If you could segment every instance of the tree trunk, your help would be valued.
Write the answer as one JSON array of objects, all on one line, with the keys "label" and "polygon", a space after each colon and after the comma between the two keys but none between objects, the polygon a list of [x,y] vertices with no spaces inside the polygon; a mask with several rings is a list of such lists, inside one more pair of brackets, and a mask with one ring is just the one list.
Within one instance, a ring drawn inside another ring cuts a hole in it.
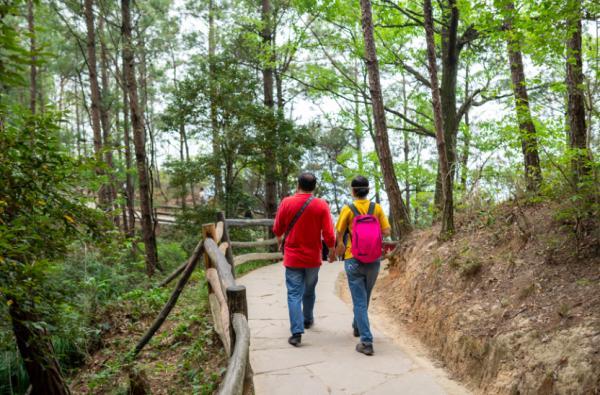
[{"label": "tree trunk", "polygon": [[[460,173],[460,182],[461,188],[463,195],[467,189],[468,162],[469,158],[471,137],[469,112],[468,108],[465,114],[465,132],[463,138],[463,144],[461,156]],[[469,85],[470,79],[469,68],[469,63],[467,63],[465,67],[465,93],[464,95],[466,101],[469,96]]]},{"label": "tree trunk", "polygon": [[[152,203],[154,196],[154,188],[158,187],[159,192],[162,194],[166,201],[168,199],[161,186],[160,173],[156,156],[156,144],[154,126],[152,122],[153,118],[153,99],[148,91],[148,64],[152,61],[147,56],[145,36],[139,24],[136,24],[137,30],[138,43],[137,48],[139,52],[139,73],[140,77],[139,88],[141,92],[141,99],[139,103],[144,119],[144,131],[149,144],[150,162],[148,168],[150,179],[150,198]],[[156,220],[154,225],[156,226]]]},{"label": "tree trunk", "polygon": [[[84,0],[84,13],[86,22],[87,38],[87,60],[90,88],[90,98],[91,102],[90,111],[93,134],[95,158],[98,163],[103,162],[102,151],[102,135],[100,115],[101,95],[97,75],[96,47],[95,28],[93,6],[94,0]],[[103,185],[98,193],[99,197],[100,206],[106,208],[108,200],[106,185]],[[95,170],[99,176],[103,176],[104,172],[99,165]]]},{"label": "tree trunk", "polygon": [[80,111],[80,107],[78,98],[77,91],[75,91],[75,103],[74,101],[75,109],[76,131],[77,158],[80,159],[82,155],[82,148],[81,146],[84,141],[82,138],[81,117]]},{"label": "tree trunk", "polygon": [[[187,134],[185,129],[185,125],[182,121],[182,128],[183,138],[186,156],[186,161],[189,165],[190,163],[190,157],[188,141]],[[189,184],[193,207],[197,207],[197,202],[196,198],[194,182],[190,180]]]},{"label": "tree trunk", "polygon": [[[181,120],[179,125],[180,141],[180,162],[183,164],[185,160],[184,145],[185,145],[184,140],[185,133],[184,124]],[[186,208],[187,189],[185,181],[181,184],[181,207],[184,211]]]},{"label": "tree trunk", "polygon": [[589,174],[591,170],[589,163],[589,153],[587,143],[587,135],[583,89],[582,43],[581,3],[577,0],[573,0],[569,3],[574,7],[574,15],[570,16],[567,22],[569,37],[566,44],[567,52],[566,71],[566,75],[568,111],[569,143],[571,149],[575,151],[572,161],[572,170],[576,185],[582,176]]},{"label": "tree trunk", "polygon": [[132,39],[130,0],[121,0],[123,49],[124,71],[126,78],[132,121],[135,151],[136,160],[139,182],[139,192],[141,211],[141,223],[146,256],[146,269],[149,276],[153,275],[158,264],[158,260],[152,213],[150,190],[150,182],[145,148],[144,115],[139,103],[136,80]]},{"label": "tree trunk", "polygon": [[365,56],[369,81],[369,87],[371,95],[375,130],[375,146],[380,162],[386,191],[390,205],[392,216],[394,236],[400,238],[405,236],[411,229],[408,213],[405,205],[402,199],[402,195],[394,169],[388,138],[386,120],[380,81],[378,63],[374,38],[371,5],[371,0],[360,0],[362,27],[365,45]]},{"label": "tree trunk", "polygon": [[446,237],[454,232],[453,211],[453,176],[450,170],[445,140],[444,125],[444,121],[442,113],[442,106],[438,82],[434,35],[433,21],[431,0],[424,0],[423,5],[427,47],[427,52],[432,94],[433,109],[436,132],[436,139],[438,154],[442,188],[443,204],[441,237]]},{"label": "tree trunk", "polygon": [[520,136],[524,158],[524,166],[527,192],[537,193],[539,189],[542,179],[538,149],[538,144],[536,131],[531,114],[525,77],[520,41],[516,33],[513,29],[513,14],[515,11],[514,2],[507,3],[507,11],[510,13],[505,22],[505,28],[508,34],[507,45],[508,56],[513,90],[515,98],[515,104]]},{"label": "tree trunk", "polygon": [[[119,188],[115,189],[115,193],[122,192],[123,198],[119,199],[118,203],[120,207],[121,213],[122,225],[122,229],[124,236],[129,234],[128,214],[127,210],[126,195],[126,191],[124,190],[121,191],[121,183],[119,180]],[[115,130],[120,130],[120,123],[118,110],[115,114]],[[117,156],[119,163],[123,163],[123,149],[117,148]],[[122,146],[121,141],[117,141],[114,147],[118,147]],[[115,183],[115,188],[117,188],[116,181]],[[116,70],[117,76],[118,74],[118,70]],[[119,138],[117,134],[117,139]]]},{"label": "tree trunk", "polygon": [[[268,125],[264,143],[264,155],[265,194],[265,213],[268,218],[274,218],[277,208],[277,176],[275,155],[276,125]],[[272,112],[274,108],[274,100],[273,96],[274,84],[274,75],[272,53],[272,36],[273,32],[272,13],[270,0],[262,0],[261,5],[261,19],[264,25],[261,34],[264,47],[269,51],[269,60],[263,67],[263,84],[264,104],[267,109]]]},{"label": "tree trunk", "polygon": [[71,393],[61,373],[59,365],[49,336],[44,329],[31,325],[35,322],[40,321],[36,315],[31,310],[27,311],[22,309],[19,303],[12,299],[8,299],[12,302],[9,308],[9,313],[11,318],[13,331],[17,345],[26,369],[31,386],[31,395],[66,395]]},{"label": "tree trunk", "polygon": [[[280,129],[284,122],[285,118],[284,112],[285,110],[285,105],[283,95],[283,81],[282,76],[278,71],[274,71],[277,102],[277,144],[283,145],[287,144],[286,140],[282,138],[282,134]],[[276,155],[276,158],[279,163],[279,197],[281,201],[290,191],[288,180],[290,171],[289,161],[289,157],[285,157],[281,155]]]},{"label": "tree trunk", "polygon": [[208,44],[209,65],[210,83],[210,115],[212,138],[212,147],[214,160],[219,162],[215,169],[214,179],[215,185],[215,194],[216,200],[220,202],[223,198],[223,177],[220,164],[220,158],[219,129],[217,115],[217,111],[215,79],[216,73],[215,65],[216,45],[215,10],[215,0],[209,0],[209,6],[208,15],[209,21]]},{"label": "tree trunk", "polygon": [[[100,17],[98,31],[100,36],[99,40],[100,44],[100,53],[101,87],[102,85],[100,108],[101,120],[101,124],[103,135],[103,146],[105,154],[105,161],[110,172],[109,176],[110,182],[107,186],[107,204],[112,213],[115,202],[117,198],[116,181],[114,173],[113,152],[114,145],[111,141],[111,135],[108,102],[109,93],[108,58],[106,46],[102,35],[104,32],[104,19]],[[119,217],[114,214],[113,218],[115,225],[119,226]]]},{"label": "tree trunk", "polygon": [[[354,100],[355,100],[353,117],[354,125],[354,129],[355,147],[357,154],[357,165],[359,174],[364,174],[364,160],[362,150],[362,140],[363,134],[361,121],[360,116],[360,104],[359,100],[358,95],[355,90],[354,94]],[[357,84],[359,83],[358,78],[358,65],[356,61],[354,67],[354,77]]]},{"label": "tree trunk", "polygon": [[34,7],[33,0],[28,0],[28,28],[30,36],[30,50],[31,54],[30,77],[30,110],[33,115],[36,111],[37,79],[37,68],[36,43]]},{"label": "tree trunk", "polygon": [[[444,24],[441,26],[442,70],[442,81],[439,89],[440,91],[444,136],[446,147],[449,170],[453,180],[456,167],[456,147],[458,128],[460,120],[457,117],[456,90],[459,60],[458,35],[459,11],[455,0],[447,0],[445,9],[443,13],[443,20]],[[440,167],[438,168],[434,200],[439,212],[443,212],[442,180]]]},{"label": "tree trunk", "polygon": [[121,82],[123,106],[123,140],[125,155],[126,179],[126,200],[128,216],[128,228],[127,233],[128,237],[135,237],[135,194],[132,163],[131,145],[130,138],[130,121],[129,117],[130,111],[129,101],[127,87],[125,51],[122,51],[122,65]]},{"label": "tree trunk", "polygon": [[[403,149],[405,169],[405,181],[406,209],[410,219],[411,208],[410,195],[410,188],[411,186],[409,178],[410,174],[409,161],[409,154],[410,150],[409,143],[409,133],[406,129],[403,132]],[[407,85],[405,76],[403,73],[402,78],[402,86],[403,108],[403,114],[406,119],[408,116],[408,98],[406,92]],[[405,128],[408,126],[406,122],[407,121],[403,121],[403,125]]]}]

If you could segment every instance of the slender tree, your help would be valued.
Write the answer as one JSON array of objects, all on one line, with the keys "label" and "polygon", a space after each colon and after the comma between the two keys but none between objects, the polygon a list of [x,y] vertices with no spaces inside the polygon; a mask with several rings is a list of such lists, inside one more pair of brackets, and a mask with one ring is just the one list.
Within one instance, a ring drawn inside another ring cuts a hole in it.
[{"label": "slender tree", "polygon": [[133,171],[131,147],[130,120],[130,109],[125,68],[126,64],[125,52],[121,50],[121,57],[122,69],[120,73],[117,66],[117,74],[120,75],[120,83],[122,95],[123,117],[123,139],[126,177],[125,194],[128,218],[127,225],[127,234],[130,238],[135,236],[135,193],[134,180],[132,172]]},{"label": "slender tree", "polygon": [[377,154],[381,163],[381,170],[383,175],[386,192],[389,200],[393,223],[393,232],[396,237],[403,237],[412,229],[406,207],[402,199],[402,195],[394,169],[388,138],[385,111],[381,87],[378,62],[374,37],[371,4],[371,0],[360,0],[362,28],[365,46],[365,55],[372,105],[375,130],[375,136],[374,141]]},{"label": "slender tree", "polygon": [[33,115],[36,111],[37,79],[37,68],[36,43],[34,5],[33,0],[28,0],[28,27],[30,38],[31,66],[30,64],[30,110]]},{"label": "slender tree", "polygon": [[[261,0],[261,17],[262,25],[261,36],[264,50],[267,51],[268,59],[264,63],[262,71],[263,77],[263,99],[264,105],[272,114],[274,110],[274,66],[273,51],[272,47],[273,43],[273,20],[272,9],[270,0]],[[265,182],[265,213],[268,218],[274,218],[277,208],[277,172],[275,155],[276,125],[268,124],[266,128],[264,147],[265,166],[264,170]]]},{"label": "slender tree", "polygon": [[576,185],[580,178],[590,172],[590,168],[588,163],[589,157],[587,142],[588,141],[586,125],[583,86],[584,77],[583,72],[582,49],[582,17],[581,2],[578,0],[571,0],[568,2],[569,10],[569,15],[567,21],[567,27],[568,37],[566,45],[567,54],[566,69],[567,101],[568,134],[570,147],[574,152],[574,156],[572,162],[572,170]]},{"label": "slender tree", "polygon": [[426,31],[427,54],[431,86],[435,128],[436,128],[436,142],[437,146],[442,187],[443,205],[441,234],[444,238],[454,232],[453,211],[453,176],[450,171],[446,147],[442,109],[437,73],[432,9],[431,0],[424,0],[423,5],[425,33]]},{"label": "slender tree", "polygon": [[41,321],[39,316],[32,311],[34,311],[33,302],[29,302],[32,306],[23,308],[15,299],[10,299],[10,304],[9,311],[11,318],[13,330],[19,351],[24,362],[28,375],[31,387],[30,394],[35,395],[69,395],[70,391],[62,375],[49,335],[45,329],[31,324]]},{"label": "slender tree", "polygon": [[528,95],[521,49],[521,45],[518,33],[514,30],[513,23],[515,8],[513,1],[509,1],[506,7],[509,14],[505,20],[505,29],[508,35],[507,42],[507,47],[511,78],[515,101],[516,112],[524,159],[525,178],[527,191],[534,193],[538,191],[542,178],[538,148],[538,142],[536,130],[532,117],[530,108]]},{"label": "slender tree", "polygon": [[128,93],[129,105],[133,130],[133,136],[139,183],[139,194],[141,210],[141,223],[146,256],[146,269],[149,276],[153,275],[158,264],[156,241],[152,216],[152,212],[150,190],[150,180],[145,147],[145,140],[144,117],[143,111],[140,107],[137,89],[132,38],[130,0],[121,0],[123,50],[124,71]]},{"label": "slender tree", "polygon": [[215,102],[215,97],[216,95],[214,91],[215,87],[214,79],[216,78],[215,60],[216,52],[216,44],[217,42],[215,20],[215,0],[209,0],[209,6],[208,15],[209,21],[208,44],[209,66],[209,70],[211,85],[211,89],[210,93],[211,97],[210,110],[210,117],[212,136],[212,144],[213,154],[216,164],[214,177],[216,197],[219,201],[223,199],[223,178],[220,163],[217,159],[219,156],[219,129],[217,115],[217,105]]},{"label": "slender tree", "polygon": [[[110,115],[108,98],[110,92],[108,56],[106,45],[103,37],[104,31],[104,17],[99,18],[98,34],[100,45],[100,67],[101,89],[100,114],[103,142],[103,146],[105,162],[110,172],[109,176],[110,180],[106,187],[107,204],[111,211],[115,209],[114,204],[117,198],[116,181],[114,174],[113,149],[114,145],[112,141],[110,121]],[[116,225],[119,226],[119,219],[118,215],[113,215],[113,219]]]},{"label": "slender tree", "polygon": [[[84,13],[86,24],[87,63],[90,88],[90,112],[93,135],[95,156],[98,163],[103,162],[102,150],[103,148],[102,142],[103,138],[101,126],[101,116],[100,112],[101,104],[101,95],[97,75],[96,44],[96,35],[94,17],[94,0],[84,0]],[[103,184],[99,192],[99,201],[101,206],[105,208],[108,202],[107,189]],[[105,172],[100,166],[97,166],[96,172],[99,176],[103,176]]]}]

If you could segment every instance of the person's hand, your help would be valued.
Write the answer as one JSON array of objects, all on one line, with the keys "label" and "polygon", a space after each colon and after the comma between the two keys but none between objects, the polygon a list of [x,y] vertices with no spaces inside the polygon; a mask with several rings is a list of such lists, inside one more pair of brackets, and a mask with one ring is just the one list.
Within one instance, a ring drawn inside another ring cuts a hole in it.
[{"label": "person's hand", "polygon": [[331,263],[335,261],[336,261],[336,253],[334,248],[331,248],[329,251],[328,258],[328,262]]},{"label": "person's hand", "polygon": [[336,256],[343,256],[345,252],[345,248],[346,249],[343,243],[338,243],[336,247],[335,252]]}]

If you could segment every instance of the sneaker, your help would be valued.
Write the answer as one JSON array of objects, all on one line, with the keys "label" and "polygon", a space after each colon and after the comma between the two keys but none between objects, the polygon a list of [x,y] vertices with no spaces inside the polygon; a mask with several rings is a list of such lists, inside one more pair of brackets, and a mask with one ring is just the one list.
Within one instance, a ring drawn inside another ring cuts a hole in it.
[{"label": "sneaker", "polygon": [[356,349],[357,352],[362,353],[366,355],[371,356],[375,353],[374,352],[372,344],[366,344],[361,342],[357,344]]},{"label": "sneaker", "polygon": [[299,347],[301,343],[301,334],[295,334],[290,337],[289,336],[288,343],[291,345],[297,347]]},{"label": "sneaker", "polygon": [[315,321],[304,321],[304,327],[305,329],[309,329],[313,326],[314,322]]},{"label": "sneaker", "polygon": [[353,333],[354,337],[360,337],[360,334],[358,328],[355,326],[353,326]]}]

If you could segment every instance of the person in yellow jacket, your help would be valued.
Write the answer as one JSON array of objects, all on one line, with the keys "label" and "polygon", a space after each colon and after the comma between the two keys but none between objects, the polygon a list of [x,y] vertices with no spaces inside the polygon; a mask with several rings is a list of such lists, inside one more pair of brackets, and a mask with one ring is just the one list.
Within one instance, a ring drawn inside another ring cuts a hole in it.
[{"label": "person in yellow jacket", "polygon": [[[348,204],[342,210],[336,226],[337,237],[336,256],[344,256],[344,264],[352,297],[354,312],[354,320],[352,324],[355,338],[360,336],[360,341],[356,347],[357,351],[366,355],[373,355],[373,338],[370,328],[368,316],[368,307],[372,290],[375,284],[380,268],[380,260],[365,265],[353,257],[351,250],[351,237],[345,237],[347,233],[351,234],[353,221],[355,214]],[[372,202],[367,198],[369,191],[369,182],[364,176],[357,176],[351,181],[352,204],[360,214],[367,214]],[[381,206],[375,202],[372,214],[378,219],[383,236],[389,236],[391,232],[390,224]]]}]

